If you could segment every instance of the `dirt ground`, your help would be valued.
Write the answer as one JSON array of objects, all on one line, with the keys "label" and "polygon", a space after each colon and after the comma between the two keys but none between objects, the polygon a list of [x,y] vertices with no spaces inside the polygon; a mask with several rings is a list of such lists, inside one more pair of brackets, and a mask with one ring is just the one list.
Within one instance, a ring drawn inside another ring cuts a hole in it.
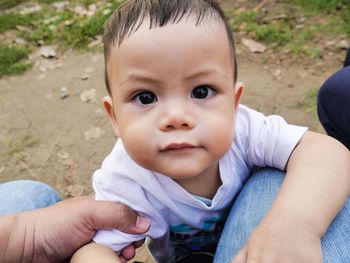
[{"label": "dirt ground", "polygon": [[[103,58],[101,53],[91,53],[81,54],[70,51],[51,59],[45,59],[34,53],[32,59],[35,63],[34,67],[23,75],[14,77],[3,77],[0,81],[0,183],[16,179],[31,179],[43,181],[54,187],[65,197],[76,196],[91,193],[91,176],[95,170],[99,168],[103,159],[112,149],[115,139],[101,104],[101,98],[106,95],[103,77]],[[341,59],[345,52],[326,56],[321,60],[314,61],[308,58],[292,58],[287,54],[276,54],[269,50],[263,54],[253,54],[240,43],[240,35],[237,36],[238,46],[239,80],[246,84],[243,103],[266,114],[280,114],[290,123],[307,126],[313,131],[324,132],[314,114],[298,105],[310,91],[319,87],[330,74],[341,67]]]}]

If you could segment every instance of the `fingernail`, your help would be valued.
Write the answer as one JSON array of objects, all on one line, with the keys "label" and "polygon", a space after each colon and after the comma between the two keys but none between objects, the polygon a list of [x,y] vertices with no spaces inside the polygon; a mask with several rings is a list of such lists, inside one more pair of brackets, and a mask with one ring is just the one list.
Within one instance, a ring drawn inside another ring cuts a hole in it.
[{"label": "fingernail", "polygon": [[137,218],[136,225],[136,227],[140,229],[141,230],[147,230],[149,228],[150,224],[150,220],[147,218],[139,215]]}]

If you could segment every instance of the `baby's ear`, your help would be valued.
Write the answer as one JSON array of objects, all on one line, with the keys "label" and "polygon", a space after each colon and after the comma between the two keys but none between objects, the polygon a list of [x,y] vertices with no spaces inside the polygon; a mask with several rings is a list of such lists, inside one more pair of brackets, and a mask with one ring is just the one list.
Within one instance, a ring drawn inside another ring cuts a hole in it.
[{"label": "baby's ear", "polygon": [[240,82],[236,82],[234,89],[235,87],[235,110],[237,111],[238,106],[240,102],[240,100],[244,90],[244,83]]},{"label": "baby's ear", "polygon": [[119,130],[117,121],[116,116],[114,111],[113,106],[112,100],[110,96],[105,96],[103,99],[103,105],[106,111],[112,126],[114,132],[117,137],[119,137]]}]

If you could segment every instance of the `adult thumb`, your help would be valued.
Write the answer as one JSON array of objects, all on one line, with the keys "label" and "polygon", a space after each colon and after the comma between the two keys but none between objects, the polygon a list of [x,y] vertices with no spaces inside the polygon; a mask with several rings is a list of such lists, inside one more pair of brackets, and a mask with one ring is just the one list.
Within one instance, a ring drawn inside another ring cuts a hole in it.
[{"label": "adult thumb", "polygon": [[88,205],[87,209],[87,213],[84,213],[86,217],[87,222],[90,222],[90,226],[93,230],[110,229],[117,229],[123,232],[131,234],[142,234],[148,231],[150,224],[150,220],[143,216],[138,214],[133,210],[129,207],[123,204],[115,202],[107,201],[97,201],[91,199]]}]

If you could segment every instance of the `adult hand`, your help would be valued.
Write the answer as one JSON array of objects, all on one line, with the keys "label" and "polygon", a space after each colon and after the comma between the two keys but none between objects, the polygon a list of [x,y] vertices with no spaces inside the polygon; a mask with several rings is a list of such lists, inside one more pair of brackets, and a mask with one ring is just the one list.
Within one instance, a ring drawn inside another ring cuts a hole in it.
[{"label": "adult hand", "polygon": [[[118,203],[103,201],[96,201],[91,197],[81,197],[79,198],[74,198],[60,202],[50,207],[23,213],[11,215],[0,218],[0,262],[67,262],[75,251],[82,246],[90,242],[97,229],[115,229],[132,234],[140,234],[144,233],[149,229],[150,221],[143,217],[139,216],[127,206]],[[138,243],[135,247],[131,245],[123,250],[122,257],[127,260],[133,258]]]},{"label": "adult hand", "polygon": [[300,263],[307,263],[311,262],[316,263],[323,263],[321,247],[320,236],[310,231],[311,228],[304,225],[300,221],[294,220],[290,221],[289,218],[278,216],[273,216],[267,215],[267,217],[263,219],[250,236],[244,247],[240,251],[237,256],[233,259],[232,263],[276,263],[280,262],[289,263],[297,262]]}]

